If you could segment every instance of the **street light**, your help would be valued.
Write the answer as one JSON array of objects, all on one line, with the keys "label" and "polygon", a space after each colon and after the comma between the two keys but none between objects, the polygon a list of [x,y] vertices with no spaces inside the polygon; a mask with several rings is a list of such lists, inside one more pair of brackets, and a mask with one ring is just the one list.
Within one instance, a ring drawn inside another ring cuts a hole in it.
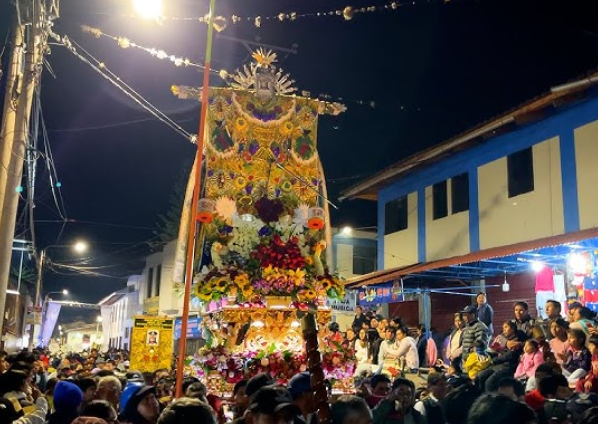
[{"label": "street light", "polygon": [[88,249],[88,245],[86,242],[82,241],[77,241],[74,245],[73,247],[75,251],[76,252],[80,254],[85,253]]},{"label": "street light", "polygon": [[137,14],[146,19],[158,19],[162,14],[162,0],[134,0],[133,3],[134,8]]},{"label": "street light", "polygon": [[377,226],[371,226],[359,227],[355,228],[350,226],[344,226],[338,233],[346,237],[351,237],[356,230],[377,230]]}]

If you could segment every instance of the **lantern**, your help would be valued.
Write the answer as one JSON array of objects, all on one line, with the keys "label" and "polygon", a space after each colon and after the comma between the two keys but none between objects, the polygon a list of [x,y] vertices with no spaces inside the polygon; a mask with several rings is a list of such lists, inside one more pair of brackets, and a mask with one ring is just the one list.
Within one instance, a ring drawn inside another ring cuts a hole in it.
[{"label": "lantern", "polygon": [[207,198],[203,198],[198,201],[197,221],[207,224],[212,222],[215,210],[215,202],[212,200]]},{"label": "lantern", "polygon": [[308,211],[308,228],[317,230],[321,230],[324,226],[325,222],[325,212],[323,208],[319,207],[311,207]]}]

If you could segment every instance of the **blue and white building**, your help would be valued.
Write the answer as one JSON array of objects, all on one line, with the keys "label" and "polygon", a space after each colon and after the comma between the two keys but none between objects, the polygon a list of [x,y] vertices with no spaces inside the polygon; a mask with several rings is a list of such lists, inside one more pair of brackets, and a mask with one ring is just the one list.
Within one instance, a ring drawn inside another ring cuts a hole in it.
[{"label": "blue and white building", "polygon": [[344,199],[364,199],[377,201],[378,212],[378,272],[352,279],[353,285],[377,284],[399,278],[411,278],[428,287],[434,287],[435,283],[451,280],[467,281],[474,285],[484,285],[489,278],[529,272],[531,261],[566,270],[567,257],[572,253],[594,252],[598,246],[598,197],[596,191],[598,180],[598,95],[596,75],[553,88],[547,93],[447,141],[395,164],[345,191]]}]

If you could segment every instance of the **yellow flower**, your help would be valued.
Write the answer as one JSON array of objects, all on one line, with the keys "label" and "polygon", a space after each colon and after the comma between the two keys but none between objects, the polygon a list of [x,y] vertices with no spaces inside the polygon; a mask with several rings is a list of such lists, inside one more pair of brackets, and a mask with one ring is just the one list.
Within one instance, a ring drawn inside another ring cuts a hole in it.
[{"label": "yellow flower", "polygon": [[313,258],[311,256],[307,256],[305,259],[306,264],[311,265],[313,265]]},{"label": "yellow flower", "polygon": [[312,300],[316,298],[317,294],[314,290],[308,289],[310,290],[306,290],[304,293],[305,298],[309,300]]},{"label": "yellow flower", "polygon": [[210,301],[212,298],[212,294],[210,293],[203,293],[199,292],[197,297],[202,301]]},{"label": "yellow flower", "polygon": [[254,293],[253,287],[250,285],[246,285],[248,286],[241,287],[243,297],[245,300],[249,300]]},{"label": "yellow flower", "polygon": [[280,131],[283,135],[288,136],[292,134],[294,129],[294,126],[292,122],[288,121],[287,121],[280,127]]},{"label": "yellow flower", "polygon": [[321,281],[321,286],[323,291],[328,291],[331,287],[332,285],[330,281],[331,280],[325,279]]},{"label": "yellow flower", "polygon": [[244,177],[240,176],[236,178],[235,178],[233,182],[236,189],[242,189],[245,187],[246,183],[246,181]]},{"label": "yellow flower", "polygon": [[237,275],[234,280],[236,284],[240,287],[245,286],[249,284],[249,278],[247,274],[243,273],[238,275]]},{"label": "yellow flower", "polygon": [[214,290],[221,292],[222,292],[227,288],[229,284],[228,280],[224,277],[214,279],[211,283],[213,284]]},{"label": "yellow flower", "polygon": [[243,131],[247,129],[248,123],[244,118],[240,117],[235,120],[235,129],[238,131]]},{"label": "yellow flower", "polygon": [[304,281],[305,275],[305,271],[302,270],[298,268],[295,271],[291,270],[288,271],[288,275],[291,280],[293,281],[296,286],[300,286]]}]

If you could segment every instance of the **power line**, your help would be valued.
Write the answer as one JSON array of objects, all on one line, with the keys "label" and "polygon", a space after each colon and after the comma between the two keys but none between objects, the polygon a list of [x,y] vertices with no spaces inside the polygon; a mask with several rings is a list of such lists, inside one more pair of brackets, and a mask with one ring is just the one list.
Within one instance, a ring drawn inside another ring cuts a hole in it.
[{"label": "power line", "polygon": [[[57,41],[76,57],[84,63],[88,65],[105,79],[111,83],[136,103],[155,117],[167,125],[176,132],[189,141],[196,142],[196,136],[189,133],[176,123],[128,85],[119,77],[109,70],[104,63],[99,61],[92,55],[77,43],[66,36],[59,36],[51,31],[50,36]],[[83,56],[77,51],[77,48],[84,52],[90,59]]]},{"label": "power line", "polygon": [[[48,130],[48,132],[71,132],[82,131],[99,130],[115,128],[128,125],[133,125],[139,123],[156,121],[156,118],[144,118],[140,119],[118,122],[114,123],[95,126],[82,127],[76,128],[68,128]],[[180,120],[177,122],[188,122],[193,120],[195,118],[188,118],[190,119]]]}]

